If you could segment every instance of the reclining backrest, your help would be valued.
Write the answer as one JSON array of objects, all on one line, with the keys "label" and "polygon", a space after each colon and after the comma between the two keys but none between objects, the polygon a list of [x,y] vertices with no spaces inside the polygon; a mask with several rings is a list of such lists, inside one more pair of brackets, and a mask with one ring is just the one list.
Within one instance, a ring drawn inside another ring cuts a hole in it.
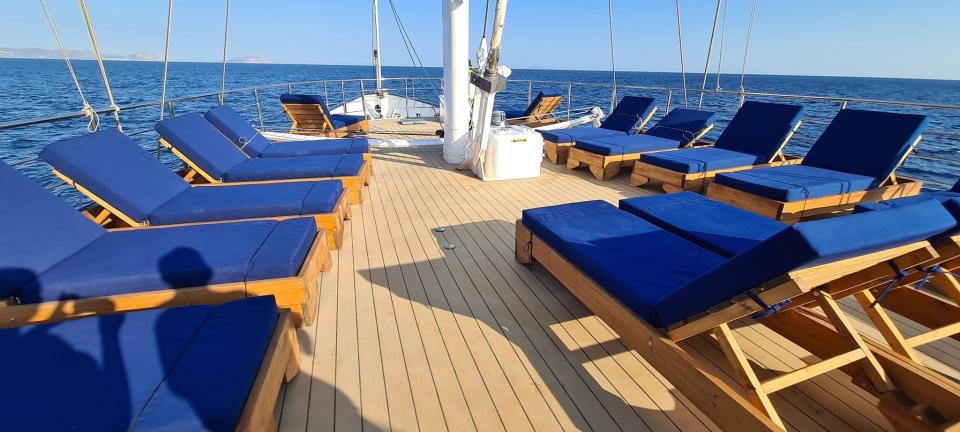
[{"label": "reclining backrest", "polygon": [[784,143],[798,125],[805,110],[802,106],[750,101],[746,101],[738,111],[716,141],[715,147],[759,156],[762,161],[770,161],[782,148]]},{"label": "reclining backrest", "polygon": [[331,113],[322,97],[318,95],[296,94],[281,94],[280,99],[282,104],[293,104],[314,105],[318,105],[323,114],[328,120],[332,121]]},{"label": "reclining backrest", "polygon": [[707,111],[702,111],[680,108],[676,108],[669,113],[643,134],[678,141],[683,146],[687,145],[701,132],[713,123],[716,113]]},{"label": "reclining backrest", "polygon": [[161,137],[186,156],[201,169],[213,177],[219,179],[232,168],[247,160],[247,156],[236,146],[198,113],[192,113],[159,122],[155,128]]},{"label": "reclining backrest", "polygon": [[3,192],[4,209],[0,214],[0,222],[3,232],[0,236],[0,299],[16,295],[19,288],[33,280],[35,276],[47,270],[56,264],[79,251],[106,233],[105,229],[90,220],[68,204],[4,163],[0,163],[0,188]]},{"label": "reclining backrest", "polygon": [[801,164],[827,169],[866,176],[874,178],[873,188],[878,186],[888,178],[912,149],[929,121],[926,116],[918,115],[847,109],[839,112],[806,155]]},{"label": "reclining backrest", "polygon": [[540,91],[537,95],[525,110],[523,117],[528,117],[534,114],[543,114],[552,112],[559,103],[562,98],[562,96],[558,94],[546,94]]},{"label": "reclining backrest", "polygon": [[953,227],[957,222],[938,202],[929,200],[888,210],[856,214],[795,224],[736,256],[659,301],[656,306],[662,322],[667,323],[676,322],[729,300],[791,271],[866,254],[931,238]]},{"label": "reclining backrest", "polygon": [[636,133],[636,129],[640,126],[641,122],[649,116],[655,107],[655,100],[652,98],[631,96],[624,96],[609,115],[605,118],[600,127],[606,129],[615,130],[632,134]]},{"label": "reclining backrest", "polygon": [[64,175],[134,220],[143,221],[157,208],[190,187],[186,182],[124,134],[114,129],[108,129],[71,139],[61,140],[46,147],[38,156]]},{"label": "reclining backrest", "polygon": [[204,118],[217,129],[234,144],[250,157],[259,157],[272,144],[271,141],[262,135],[235,111],[227,106],[220,106],[210,110],[204,114]]}]

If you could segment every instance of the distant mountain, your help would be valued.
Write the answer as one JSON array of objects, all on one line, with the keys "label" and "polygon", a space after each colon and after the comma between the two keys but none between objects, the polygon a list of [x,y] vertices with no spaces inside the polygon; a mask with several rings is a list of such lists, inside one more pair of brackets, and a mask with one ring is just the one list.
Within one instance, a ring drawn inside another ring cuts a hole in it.
[{"label": "distant mountain", "polygon": [[[10,48],[0,47],[0,58],[50,59],[62,59],[61,52],[57,49],[29,48]],[[104,60],[146,61],[162,61],[163,57],[161,54],[149,52],[138,52],[124,56],[108,54],[104,56]],[[232,63],[267,64],[272,62],[261,56],[242,56],[228,60]],[[67,50],[67,53],[71,60],[91,60],[95,59],[93,51]]]},{"label": "distant mountain", "polygon": [[237,63],[260,64],[268,64],[272,63],[270,60],[261,56],[244,56],[238,57],[228,60],[229,63]]}]

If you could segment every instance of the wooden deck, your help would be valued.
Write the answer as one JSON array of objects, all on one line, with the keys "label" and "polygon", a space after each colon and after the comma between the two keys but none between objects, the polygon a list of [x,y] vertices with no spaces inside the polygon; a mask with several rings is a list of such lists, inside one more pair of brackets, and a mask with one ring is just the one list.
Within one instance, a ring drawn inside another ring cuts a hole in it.
[{"label": "wooden deck", "polygon": [[[525,208],[592,199],[616,200],[649,192],[628,186],[629,173],[600,184],[582,170],[574,173],[548,164],[539,179],[484,183],[443,163],[439,147],[375,151],[376,173],[362,206],[354,206],[353,220],[347,222],[343,249],[334,252],[334,270],[322,275],[317,324],[298,331],[303,354],[302,372],[285,390],[280,408],[281,431],[581,430],[680,431],[719,430],[635,353],[626,350],[607,326],[591,314],[540,266],[526,267],[514,261],[514,222]],[[791,430],[831,432],[889,430],[872,397],[849,382],[845,375],[834,372],[776,394],[773,401]],[[805,365],[812,356],[761,326],[743,323],[735,329],[745,350],[767,375]],[[924,347],[925,360],[960,378],[960,343],[951,340]],[[689,349],[725,370],[723,354],[712,336],[698,336],[684,343]],[[846,311],[866,322],[853,302],[845,302]]]},{"label": "wooden deck", "polygon": [[443,128],[436,118],[425,118],[416,122],[411,122],[410,119],[391,119],[377,119],[369,121],[370,131],[366,135],[367,137],[381,139],[393,139],[414,140],[437,139],[436,131]]}]

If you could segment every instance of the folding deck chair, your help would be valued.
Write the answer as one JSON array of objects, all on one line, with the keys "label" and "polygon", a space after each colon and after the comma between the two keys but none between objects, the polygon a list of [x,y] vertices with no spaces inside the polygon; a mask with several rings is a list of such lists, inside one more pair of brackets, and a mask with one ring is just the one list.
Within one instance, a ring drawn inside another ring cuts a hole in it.
[{"label": "folding deck chair", "polygon": [[504,110],[509,125],[524,125],[530,127],[537,127],[558,122],[553,115],[553,111],[559,106],[563,99],[563,96],[558,94],[545,94],[540,91],[526,109],[522,110]]},{"label": "folding deck chair", "polygon": [[696,190],[702,192],[705,187],[718,173],[738,171],[755,168],[796,164],[800,162],[800,158],[784,155],[783,149],[800,125],[804,107],[793,105],[746,101],[718,138],[713,146],[683,149],[641,155],[639,160],[634,164],[630,185],[639,186],[652,182],[659,183],[665,192],[675,192],[683,190]]},{"label": "folding deck chair", "polygon": [[591,173],[600,181],[610,179],[619,173],[622,167],[630,167],[644,154],[679,149],[693,145],[712,128],[715,116],[714,112],[675,108],[648,130],[641,134],[621,136],[593,137],[578,139],[570,150],[566,164],[568,169],[576,169],[583,165],[587,165]]},{"label": "folding deck chair", "polygon": [[89,214],[95,221],[105,226],[125,226],[136,227],[176,225],[260,219],[282,220],[295,217],[310,216],[325,230],[330,248],[340,248],[343,235],[343,220],[350,218],[351,210],[348,198],[340,180],[267,184],[232,185],[223,183],[191,186],[125,135],[112,128],[77,138],[58,141],[46,147],[38,156],[53,167],[53,173],[98,204],[100,209]]},{"label": "folding deck chair", "polygon": [[282,142],[274,142],[269,140],[253,127],[237,113],[227,106],[219,106],[205,113],[204,118],[247,155],[252,158],[289,157],[298,156],[355,154],[362,154],[367,162],[372,166],[369,141],[365,138],[340,138]]},{"label": "folding deck chair", "polygon": [[253,296],[274,295],[279,306],[291,310],[298,324],[311,324],[316,318],[319,272],[329,270],[332,264],[324,233],[310,217],[279,221],[252,221],[151,228],[106,230],[40,186],[5,164],[0,164],[0,187],[4,191],[7,206],[0,216],[0,225],[8,229],[0,239],[0,327],[89,315],[194,304],[215,304]]},{"label": "folding deck chair", "polygon": [[844,109],[839,112],[809,151],[800,164],[717,174],[707,191],[709,197],[730,203],[772,218],[794,223],[804,217],[851,210],[857,203],[916,195],[921,190],[922,182],[896,176],[895,171],[904,161],[921,139],[921,134],[928,121],[926,116],[850,109]]},{"label": "folding deck chair", "polygon": [[[840,369],[879,398],[879,410],[895,425],[906,430],[944,430],[960,422],[960,386],[858,334],[839,307],[827,284],[930,247],[925,239],[949,229],[957,223],[941,205],[927,201],[885,212],[866,213],[791,225],[770,222],[731,237],[727,223],[747,212],[700,197],[699,208],[684,205],[683,197],[666,195],[629,200],[619,209],[606,202],[594,201],[525,210],[517,223],[516,254],[520,263],[538,262],[618,334],[626,345],[639,353],[723,430],[784,430],[784,426],[769,395],[833,370]],[[749,316],[824,360],[761,382],[739,345],[730,324]],[[717,339],[732,369],[735,383],[679,344],[682,340],[710,331]],[[655,207],[644,199],[653,199],[665,212],[686,215],[686,222],[671,227],[662,213],[645,216],[636,208]],[[794,304],[820,306],[826,315],[815,315],[799,307],[789,308]]]},{"label": "folding deck chair", "polygon": [[365,133],[369,131],[369,123],[364,115],[331,114],[322,96],[301,94],[280,94],[280,100],[283,108],[292,121],[290,133],[305,135],[312,135],[336,137],[345,137],[351,132]]},{"label": "folding deck chair", "polygon": [[283,384],[299,373],[300,353],[289,312],[279,310],[270,295],[212,306],[205,305],[141,311],[0,330],[4,353],[0,358],[0,365],[7,373],[0,401],[8,411],[4,420],[4,429],[48,431],[73,430],[96,431],[134,430],[269,430],[276,427],[275,407]]},{"label": "folding deck chair", "polygon": [[549,160],[555,164],[565,164],[569,153],[570,149],[578,139],[594,137],[617,136],[630,135],[640,132],[656,111],[655,100],[651,98],[630,96],[624,96],[609,115],[604,119],[599,128],[591,127],[581,127],[569,129],[545,130],[537,131],[543,136],[545,152]]},{"label": "folding deck chair", "polygon": [[[159,122],[155,128],[160,136],[160,144],[168,148],[190,168],[185,177],[189,181],[203,180],[209,183],[272,183],[297,181],[335,179],[341,180],[352,204],[363,203],[362,188],[369,183],[371,173],[369,164],[361,154],[299,156],[291,157],[251,158],[236,146],[198,113],[191,113]],[[202,179],[196,179],[198,173]]]}]

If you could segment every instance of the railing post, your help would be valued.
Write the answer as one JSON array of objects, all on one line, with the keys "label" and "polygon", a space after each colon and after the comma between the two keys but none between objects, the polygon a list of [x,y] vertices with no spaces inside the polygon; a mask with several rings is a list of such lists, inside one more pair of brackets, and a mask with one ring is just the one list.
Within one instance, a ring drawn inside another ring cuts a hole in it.
[{"label": "railing post", "polygon": [[665,106],[664,115],[670,111],[670,108],[672,100],[672,96],[673,90],[668,88]]},{"label": "railing post", "polygon": [[404,117],[408,117],[410,116],[409,111],[409,103],[410,101],[408,91],[408,79],[404,77],[404,94],[405,108],[405,112]]},{"label": "railing post", "polygon": [[293,94],[293,88],[292,84],[289,84],[287,85],[288,93]]},{"label": "railing post", "polygon": [[172,101],[168,101],[167,104],[169,117],[173,118],[176,116],[174,108],[174,102]]},{"label": "railing post", "polygon": [[532,91],[533,85],[532,87],[533,81],[531,80],[529,81],[528,82],[528,99],[527,104],[528,106],[531,102],[532,104]]},{"label": "railing post", "polygon": [[566,119],[569,121],[571,117],[572,103],[572,86],[573,86],[572,82],[568,82],[567,97],[567,114]]},{"label": "railing post", "polygon": [[[367,107],[365,101],[365,96],[364,79],[359,79],[360,87],[360,101],[362,110],[364,117],[369,117]],[[346,105],[344,105],[344,113],[346,113]]]},{"label": "railing post", "polygon": [[265,131],[263,117],[261,109],[261,105],[257,88],[253,88],[253,94],[255,99],[255,103],[257,114],[258,120],[260,127],[261,132]]},{"label": "railing post", "polygon": [[[346,95],[345,90],[344,81],[342,80],[341,79],[340,84],[341,102],[344,109],[344,114],[348,114]],[[329,107],[329,103],[327,103],[328,105]]]},{"label": "railing post", "polygon": [[328,86],[326,81],[323,81],[324,93],[324,103],[329,105],[329,99]]},{"label": "railing post", "polygon": [[842,110],[847,109],[848,103],[848,101],[846,100],[841,100],[840,105],[840,110]]}]

